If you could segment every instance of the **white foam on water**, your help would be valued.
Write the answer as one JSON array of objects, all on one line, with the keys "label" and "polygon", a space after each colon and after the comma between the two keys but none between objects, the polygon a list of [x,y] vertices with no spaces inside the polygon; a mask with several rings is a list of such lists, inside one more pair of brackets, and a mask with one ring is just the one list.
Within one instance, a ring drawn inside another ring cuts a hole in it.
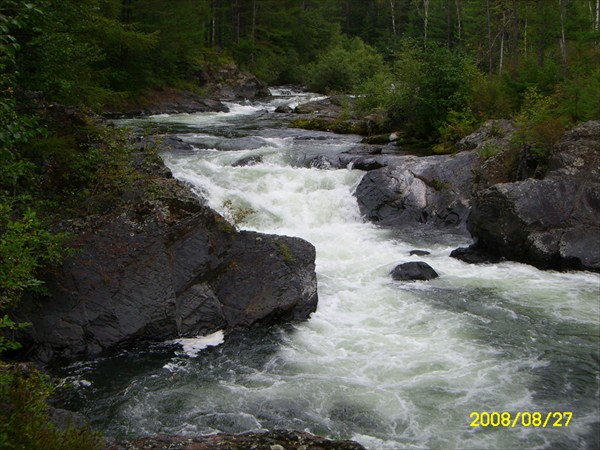
[{"label": "white foam on water", "polygon": [[190,357],[196,357],[203,350],[209,347],[217,346],[225,342],[224,332],[221,330],[211,334],[194,338],[183,338],[175,340],[172,342],[181,345],[184,353]]},{"label": "white foam on water", "polygon": [[[222,333],[194,340],[180,340],[184,351],[200,363],[197,368],[186,364],[185,383],[141,387],[123,410],[131,412],[131,422],[153,432],[191,432],[242,431],[277,427],[298,428],[329,436],[355,439],[372,449],[421,448],[536,448],[574,445],[597,424],[599,387],[581,410],[572,427],[557,429],[469,427],[472,411],[546,411],[574,407],[568,383],[561,378],[578,367],[561,359],[583,348],[581,358],[587,364],[599,331],[598,274],[542,271],[523,264],[509,263],[473,265],[448,257],[453,248],[471,243],[469,238],[399,233],[364,222],[352,194],[364,173],[351,170],[320,170],[288,165],[300,150],[287,138],[266,138],[264,148],[226,152],[199,150],[191,154],[164,154],[164,158],[176,178],[186,181],[206,197],[209,205],[227,217],[231,208],[252,210],[237,227],[245,229],[304,238],[316,246],[319,307],[307,322],[296,324],[282,335],[280,345],[259,368],[244,366],[219,371],[220,377],[213,381],[210,368],[203,368],[201,349],[224,342]],[[399,263],[418,260],[428,262],[441,276],[429,282],[403,283],[393,281],[388,274]],[[219,122],[227,114],[220,113],[185,118],[193,126]],[[251,166],[230,167],[240,157],[262,155],[262,163]],[[255,114],[264,105],[238,105],[228,115]],[[165,364],[167,374],[179,375],[180,360]],[[316,142],[302,143],[328,155],[333,150]],[[408,256],[415,247],[432,252],[425,256]],[[543,392],[547,383],[556,383],[550,398]],[[207,370],[208,381],[192,371]]]}]

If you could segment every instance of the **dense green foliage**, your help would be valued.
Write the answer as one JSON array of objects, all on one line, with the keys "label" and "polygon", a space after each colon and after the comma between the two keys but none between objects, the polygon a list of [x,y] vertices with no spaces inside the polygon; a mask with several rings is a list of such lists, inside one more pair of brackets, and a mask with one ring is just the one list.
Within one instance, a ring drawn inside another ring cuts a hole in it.
[{"label": "dense green foliage", "polygon": [[102,448],[103,443],[97,435],[86,428],[78,428],[68,424],[66,429],[61,429],[52,424],[48,417],[49,413],[46,400],[53,390],[52,386],[44,375],[32,367],[24,365],[7,365],[0,362],[0,402],[2,406],[0,410],[0,448],[24,450],[34,449],[55,450],[92,450]]}]

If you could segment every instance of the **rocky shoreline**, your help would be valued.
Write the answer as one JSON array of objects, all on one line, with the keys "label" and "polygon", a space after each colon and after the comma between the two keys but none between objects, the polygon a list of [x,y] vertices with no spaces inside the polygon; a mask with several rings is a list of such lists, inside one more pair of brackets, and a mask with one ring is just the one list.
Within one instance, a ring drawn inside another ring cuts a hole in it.
[{"label": "rocky shoreline", "polygon": [[74,253],[45,278],[50,297],[23,301],[14,316],[17,320],[31,322],[22,340],[28,358],[46,364],[55,360],[89,357],[113,348],[150,340],[157,341],[202,335],[217,331],[286,321],[305,320],[316,308],[318,299],[315,269],[315,248],[309,243],[297,238],[239,231],[194,196],[189,189],[172,178],[169,171],[160,166],[156,175],[162,185],[161,194],[153,197],[140,194],[109,214],[95,218],[78,232],[73,244]]},{"label": "rocky shoreline", "polygon": [[[542,269],[600,271],[600,121],[586,122],[565,133],[561,140],[552,148],[547,166],[526,148],[519,148],[511,142],[516,127],[507,119],[486,122],[479,130],[457,142],[456,153],[449,155],[415,156],[414,151],[396,144],[394,133],[377,137],[381,144],[371,144],[374,140],[369,138],[352,150],[329,158],[325,156],[318,162],[324,167],[350,167],[367,171],[355,193],[361,211],[365,218],[382,226],[402,228],[434,228],[472,236],[475,242],[472,246],[455,250],[451,255],[470,263],[480,263],[510,260],[529,264]],[[342,120],[333,103],[322,100],[295,113],[313,115],[331,123]],[[491,155],[486,155],[486,148],[495,150]]]},{"label": "rocky shoreline", "polygon": [[[26,357],[43,364],[65,359],[85,358],[135,343],[197,336],[223,330],[307,319],[318,304],[314,246],[302,239],[239,231],[178,182],[162,164],[154,164],[150,176],[161,186],[160,194],[148,197],[141,193],[128,193],[125,205],[78,228],[74,253],[46,278],[50,298],[23,301],[14,318],[33,323],[23,337]],[[351,167],[367,171],[354,194],[364,217],[385,227],[428,227],[471,235],[476,241],[469,249],[458,249],[451,255],[472,263],[509,259],[530,264],[543,269],[600,271],[600,121],[587,122],[566,133],[552,152],[546,174],[527,169],[526,154],[515,154],[510,147],[511,124],[506,121],[491,123],[459,142],[458,153],[451,155],[417,156],[395,144],[393,134],[378,144],[366,143],[338,156],[324,157],[327,167]],[[107,447],[111,448],[236,448],[331,448],[364,448],[350,441],[330,441],[299,432],[275,431],[266,434],[222,435],[194,438],[174,437],[148,438]],[[157,144],[151,138],[137,142],[137,159],[144,161],[147,148]],[[143,113],[179,111],[180,103],[163,103]],[[195,112],[208,105],[192,96],[183,101]],[[485,159],[480,150],[492,141],[501,151]],[[174,137],[166,137],[159,145],[181,145]],[[307,109],[303,114],[319,114],[318,109]],[[327,113],[328,120],[338,120],[334,114]]]},{"label": "rocky shoreline", "polygon": [[170,449],[193,450],[206,450],[217,449],[240,450],[254,449],[259,450],[284,450],[299,449],[322,450],[365,450],[363,446],[353,441],[345,440],[331,440],[300,431],[282,430],[275,430],[266,432],[255,432],[236,434],[219,434],[207,436],[195,437],[172,436],[164,437],[152,437],[108,445],[105,450],[155,450]]}]

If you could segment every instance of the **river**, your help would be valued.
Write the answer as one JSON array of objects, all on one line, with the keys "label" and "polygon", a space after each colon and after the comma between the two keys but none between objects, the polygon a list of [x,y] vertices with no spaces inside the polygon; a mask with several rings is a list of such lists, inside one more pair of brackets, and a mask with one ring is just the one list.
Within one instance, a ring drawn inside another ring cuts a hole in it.
[{"label": "river", "polygon": [[[164,343],[73,364],[63,372],[78,388],[65,403],[89,416],[95,426],[111,440],[158,434],[200,434],[286,428],[303,430],[333,438],[354,439],[370,449],[451,448],[467,449],[600,448],[600,405],[599,337],[600,333],[600,276],[590,273],[541,271],[527,265],[511,263],[472,265],[448,257],[452,249],[470,243],[469,236],[381,228],[362,220],[353,193],[364,172],[349,169],[325,170],[309,167],[313,157],[348,150],[360,138],[287,128],[288,116],[274,113],[275,106],[306,101],[311,95],[276,89],[272,100],[251,104],[230,104],[231,112],[156,116],[128,123],[150,123],[163,130],[167,128],[196,147],[193,151],[167,153],[162,156],[176,177],[187,182],[217,210],[228,217],[245,208],[239,228],[301,237],[316,245],[319,309],[304,323],[211,336],[207,348],[188,355],[179,345]],[[441,275],[430,282],[403,283],[393,281],[388,273],[400,262],[425,260]],[[232,163],[249,156],[260,157],[260,164],[233,168]],[[507,413],[479,417],[487,426],[471,426],[476,411]],[[408,256],[413,248],[432,252],[424,257]]]}]

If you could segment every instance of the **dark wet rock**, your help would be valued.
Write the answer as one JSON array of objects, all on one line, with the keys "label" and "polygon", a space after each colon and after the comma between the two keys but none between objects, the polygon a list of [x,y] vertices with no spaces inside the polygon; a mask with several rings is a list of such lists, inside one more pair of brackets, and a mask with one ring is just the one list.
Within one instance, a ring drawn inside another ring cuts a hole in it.
[{"label": "dark wet rock", "polygon": [[486,251],[492,255],[523,262],[542,268],[564,270],[575,269],[600,270],[600,183],[566,180],[531,180],[521,182],[498,184],[483,192],[476,200],[469,222],[469,228],[477,240],[475,248]]},{"label": "dark wet rock", "polygon": [[67,410],[49,406],[47,412],[51,423],[56,427],[62,430],[68,430],[70,427],[79,428],[89,427],[89,420],[82,414]]},{"label": "dark wet rock", "polygon": [[262,163],[264,161],[263,160],[262,156],[258,155],[252,155],[240,159],[236,161],[232,164],[233,167],[237,167],[250,166]]},{"label": "dark wet rock", "polygon": [[337,167],[337,161],[332,161],[332,159],[322,155],[320,155],[312,159],[308,162],[309,167],[325,170],[331,169]]},{"label": "dark wet rock", "polygon": [[410,256],[416,255],[417,256],[423,256],[430,255],[430,253],[429,251],[421,250],[411,250],[409,253]]},{"label": "dark wet rock", "polygon": [[[328,98],[307,102],[299,105],[293,110],[295,114],[301,114],[305,115],[310,114],[317,114],[321,117],[339,118],[343,114],[344,109],[339,98],[329,97]],[[348,106],[351,99],[347,98]]]},{"label": "dark wet rock", "polygon": [[369,144],[387,144],[395,141],[398,139],[398,135],[395,133],[387,133],[385,134],[380,134],[369,136],[363,138],[362,143]]},{"label": "dark wet rock", "polygon": [[354,100],[346,96],[334,96],[298,105],[294,110],[295,114],[302,116],[290,123],[290,127],[322,131],[328,131],[340,134],[354,134],[365,135],[370,134],[373,130],[373,125],[369,120],[360,118],[354,113]]},{"label": "dark wet rock", "polygon": [[594,182],[600,182],[600,120],[587,122],[567,132],[555,147],[551,153],[548,165],[548,170],[546,178],[555,179],[564,177],[568,177],[572,180],[588,180]]},{"label": "dark wet rock", "polygon": [[179,137],[172,135],[152,135],[148,136],[142,136],[138,137],[136,142],[132,143],[131,146],[140,152],[140,158],[146,156],[147,150],[154,151],[158,149],[163,151],[188,153],[195,150],[195,146]]},{"label": "dark wet rock", "polygon": [[315,247],[301,239],[283,236],[268,235],[252,232],[240,232],[233,239],[226,253],[227,269],[210,284],[223,307],[223,314],[229,328],[279,322],[304,320],[317,309],[317,284],[315,274]]},{"label": "dark wet rock", "polygon": [[504,259],[499,256],[491,254],[480,250],[474,245],[467,247],[463,247],[453,250],[450,254],[451,257],[458,259],[471,264],[497,263]]},{"label": "dark wet rock", "polygon": [[442,156],[418,157],[410,156],[388,159],[389,166],[368,172],[361,181],[355,192],[361,211],[368,219],[384,225],[399,226],[412,226],[423,224],[461,229],[465,228],[470,206],[472,182],[472,170],[478,159],[477,155],[470,151],[451,156]]},{"label": "dark wet rock", "polygon": [[144,95],[141,103],[137,104],[124,105],[121,111],[108,111],[102,114],[108,118],[120,118],[162,114],[190,113],[205,112],[229,112],[228,107],[220,101],[215,99],[202,97],[196,94],[190,92],[173,89],[164,89],[164,90],[149,92]]},{"label": "dark wet rock", "polygon": [[528,179],[520,182],[495,184],[477,195],[469,221],[469,229],[477,241],[471,250],[526,263],[545,269],[569,270],[577,269],[600,271],[600,121],[590,121],[566,133],[558,144],[553,149],[548,166],[548,171],[544,179]]},{"label": "dark wet rock", "polygon": [[254,449],[259,450],[298,450],[302,449],[319,450],[364,450],[363,446],[353,441],[345,440],[331,440],[300,431],[276,430],[264,432],[253,432],[238,434],[220,434],[198,437],[181,436],[159,437],[148,437],[126,442],[108,445],[104,450],[143,450],[150,449],[159,450],[170,449],[193,450],[211,450],[215,449],[242,450]]},{"label": "dark wet rock", "polygon": [[202,149],[215,149],[223,151],[254,150],[268,145],[264,138],[256,136],[248,136],[231,138],[216,136],[185,136],[185,143],[194,147]]},{"label": "dark wet rock", "polygon": [[375,170],[385,167],[387,164],[379,159],[375,158],[361,158],[357,159],[354,159],[351,164],[352,169],[368,171]]},{"label": "dark wet rock", "polygon": [[182,337],[189,337],[261,323],[306,319],[317,306],[317,289],[314,268],[315,248],[309,243],[297,238],[237,231],[219,215],[204,205],[184,186],[171,179],[163,179],[163,196],[151,199],[143,197],[72,229],[74,253],[45,277],[50,296],[23,299],[13,315],[18,321],[31,323],[20,339],[29,358],[46,363],[58,358],[70,359],[95,355],[108,349],[146,341],[159,341]]},{"label": "dark wet rock", "polygon": [[211,97],[225,100],[254,99],[267,97],[271,96],[268,86],[251,73],[242,71],[233,63],[222,64],[206,67],[202,72],[198,74],[198,83],[208,92]]},{"label": "dark wet rock", "polygon": [[293,113],[294,110],[289,106],[287,105],[280,105],[275,109],[275,113],[286,113],[288,114]]},{"label": "dark wet rock", "polygon": [[418,261],[420,262],[409,262],[401,264],[394,268],[390,274],[395,281],[426,281],[440,277],[431,266],[424,262]]}]

